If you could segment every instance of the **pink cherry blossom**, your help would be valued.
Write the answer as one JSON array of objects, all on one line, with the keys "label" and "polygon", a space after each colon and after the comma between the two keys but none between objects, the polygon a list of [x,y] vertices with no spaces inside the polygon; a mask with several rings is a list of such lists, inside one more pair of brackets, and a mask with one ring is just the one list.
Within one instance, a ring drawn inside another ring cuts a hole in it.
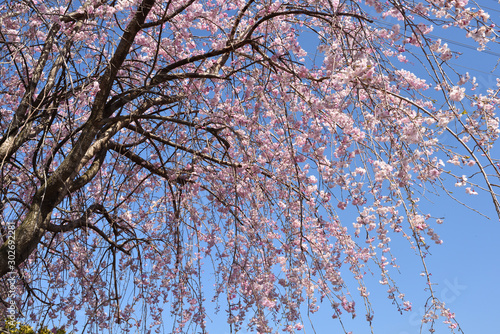
[{"label": "pink cherry blossom", "polygon": [[443,243],[432,207],[424,205],[428,191],[454,196],[455,186],[464,188],[465,206],[471,195],[487,195],[498,213],[500,208],[495,185],[499,183],[500,164],[493,150],[500,135],[498,114],[500,80],[486,88],[450,60],[460,56],[452,45],[430,35],[449,27],[463,32],[479,50],[498,45],[494,17],[462,0],[398,1],[331,1],[157,0],[21,1],[7,0],[0,3],[0,163],[1,203],[0,280],[0,314],[6,314],[9,303],[16,304],[16,316],[35,323],[56,322],[75,332],[211,332],[212,318],[221,317],[233,332],[295,332],[308,329],[307,319],[324,307],[334,319],[363,313],[361,320],[371,324],[376,314],[370,307],[376,285],[393,303],[395,313],[413,308],[392,273],[407,246],[422,262],[426,281],[421,284],[430,302],[414,309],[424,308],[422,322],[441,320],[452,329],[457,325],[452,312],[438,299],[426,261],[434,248]]},{"label": "pink cherry blossom", "polygon": [[451,100],[454,101],[460,102],[465,96],[465,88],[456,86],[455,86],[451,88],[449,95]]}]

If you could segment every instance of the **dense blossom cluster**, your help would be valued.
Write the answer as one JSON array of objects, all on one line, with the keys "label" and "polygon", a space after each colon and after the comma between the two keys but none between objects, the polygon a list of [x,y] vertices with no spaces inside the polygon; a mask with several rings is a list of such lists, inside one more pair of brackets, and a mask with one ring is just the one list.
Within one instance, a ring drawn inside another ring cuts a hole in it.
[{"label": "dense blossom cluster", "polygon": [[[27,1],[7,0],[0,3],[0,100],[1,226],[16,222],[19,311],[38,322],[41,318],[64,319],[73,330],[156,329],[168,315],[176,333],[207,330],[207,307],[214,300],[226,313],[231,330],[251,328],[260,333],[302,330],[300,311],[315,313],[321,307],[331,308],[332,317],[363,312],[346,286],[346,276],[358,281],[359,296],[369,305],[369,293],[364,280],[367,272],[374,272],[399,310],[411,310],[411,305],[390,275],[395,264],[392,239],[403,237],[423,260],[431,244],[443,243],[433,228],[442,221],[419,209],[419,194],[430,185],[444,192],[454,185],[472,196],[483,190],[490,193],[493,207],[500,211],[495,188],[500,168],[490,153],[500,133],[497,111],[500,85],[475,93],[475,78],[456,74],[446,62],[456,56],[447,44],[429,37],[432,30],[442,26],[463,29],[483,51],[499,32],[485,11],[465,0],[416,2],[411,1],[261,0],[196,0],[162,1],[149,0]],[[425,270],[431,301],[422,322],[433,322],[440,316],[451,329],[457,326],[452,312],[433,293],[430,274]],[[0,252],[0,274],[7,279],[7,250],[5,240]],[[373,309],[366,307],[366,320],[374,319]],[[417,50],[427,55],[415,62]]]}]

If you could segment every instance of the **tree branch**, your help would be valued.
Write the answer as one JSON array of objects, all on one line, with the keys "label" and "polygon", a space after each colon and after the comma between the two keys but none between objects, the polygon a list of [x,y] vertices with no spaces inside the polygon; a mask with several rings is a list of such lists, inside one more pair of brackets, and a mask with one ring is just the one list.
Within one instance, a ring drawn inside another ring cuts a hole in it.
[{"label": "tree branch", "polygon": [[78,228],[88,228],[93,230],[99,234],[102,238],[114,247],[118,249],[128,255],[130,255],[129,251],[124,249],[122,246],[117,244],[112,240],[100,229],[97,226],[90,224],[89,219],[92,214],[97,212],[103,214],[108,223],[113,227],[115,223],[107,211],[102,204],[92,204],[78,220],[71,221],[66,224],[62,225],[57,225],[50,223],[47,224],[46,229],[47,231],[57,233],[66,232],[74,230]]}]

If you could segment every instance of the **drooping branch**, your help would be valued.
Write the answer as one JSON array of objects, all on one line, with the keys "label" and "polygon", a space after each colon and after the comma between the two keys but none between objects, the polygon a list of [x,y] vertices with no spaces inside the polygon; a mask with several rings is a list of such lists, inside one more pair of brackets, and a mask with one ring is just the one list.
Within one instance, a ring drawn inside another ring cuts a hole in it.
[{"label": "drooping branch", "polygon": [[184,11],[196,1],[194,0],[189,0],[170,14],[168,15],[167,16],[165,12],[165,17],[160,20],[142,24],[140,28],[145,29],[163,24],[170,21],[180,14]]},{"label": "drooping branch", "polygon": [[365,21],[372,23],[373,21],[370,19],[355,13],[345,13],[341,12],[333,14],[302,9],[296,9],[291,6],[292,10],[275,12],[264,16],[261,18],[250,27],[245,35],[245,39],[249,39],[253,34],[257,28],[265,22],[270,20],[273,18],[283,16],[289,16],[304,15],[317,18],[330,22],[330,20],[339,16],[344,16],[353,17]]},{"label": "drooping branch", "polygon": [[113,141],[110,141],[107,146],[110,149],[131,160],[133,163],[146,169],[152,173],[168,180],[172,177],[173,171],[166,169],[163,167],[158,167],[128,149],[123,147],[124,146]]},{"label": "drooping branch", "polygon": [[84,214],[76,220],[67,222],[66,224],[61,225],[57,225],[50,223],[46,226],[46,230],[50,232],[59,233],[71,231],[81,228],[88,228],[94,231],[107,242],[114,247],[119,250],[128,255],[130,255],[130,251],[123,248],[123,245],[118,245],[105,234],[101,229],[94,225],[89,220],[92,214],[96,213],[100,213],[103,215],[110,226],[114,226],[115,223],[104,206],[101,204],[97,204],[95,203],[88,207]]},{"label": "drooping branch", "polygon": [[150,84],[153,85],[157,85],[166,81],[173,78],[169,73],[173,70],[181,67],[188,64],[207,59],[228,53],[232,52],[247,45],[254,43],[256,39],[245,39],[241,41],[220,49],[219,50],[215,50],[198,55],[185,58],[177,61],[159,70],[157,74],[151,79]]},{"label": "drooping branch", "polygon": [[[192,154],[201,158],[205,160],[214,162],[218,164],[227,166],[240,168],[243,165],[239,164],[230,162],[217,158],[211,156],[206,154],[184,146],[169,140],[160,137],[143,129],[137,127],[131,124],[127,124],[125,127],[146,137],[150,139],[164,144],[181,150]],[[227,141],[224,142],[228,145]]]}]

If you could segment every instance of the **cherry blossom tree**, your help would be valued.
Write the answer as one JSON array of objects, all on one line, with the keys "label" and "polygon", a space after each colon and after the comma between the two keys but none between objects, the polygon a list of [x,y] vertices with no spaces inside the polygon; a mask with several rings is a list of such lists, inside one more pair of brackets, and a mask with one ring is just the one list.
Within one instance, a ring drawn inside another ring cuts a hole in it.
[{"label": "cherry blossom tree", "polygon": [[[500,213],[497,191],[500,166],[490,152],[500,132],[495,111],[500,101],[499,86],[475,92],[475,79],[457,71],[448,61],[457,56],[446,43],[431,36],[432,29],[453,28],[482,50],[494,44],[499,31],[481,6],[464,0],[431,0],[418,3],[408,0],[369,1],[341,0],[183,0],[173,1],[141,0],[5,0],[0,5],[0,93],[1,233],[0,262],[2,313],[14,304],[16,316],[33,321],[64,320],[72,329],[88,332],[108,330],[138,331],[159,329],[167,318],[177,332],[207,332],[207,306],[215,300],[227,317],[228,329],[266,332],[292,332],[302,329],[301,311],[313,313],[327,307],[334,318],[365,314],[369,326],[374,315],[364,280],[378,280],[399,311],[412,308],[391,275],[398,249],[391,249],[392,240],[403,238],[422,260],[430,300],[422,322],[444,321],[452,330],[457,326],[452,313],[435,295],[424,259],[431,245],[442,243],[433,228],[443,221],[418,207],[426,189],[449,195],[456,185],[465,195],[490,194],[492,206]],[[347,275],[359,283],[355,288],[345,285]],[[354,305],[356,290],[366,306]]]}]

